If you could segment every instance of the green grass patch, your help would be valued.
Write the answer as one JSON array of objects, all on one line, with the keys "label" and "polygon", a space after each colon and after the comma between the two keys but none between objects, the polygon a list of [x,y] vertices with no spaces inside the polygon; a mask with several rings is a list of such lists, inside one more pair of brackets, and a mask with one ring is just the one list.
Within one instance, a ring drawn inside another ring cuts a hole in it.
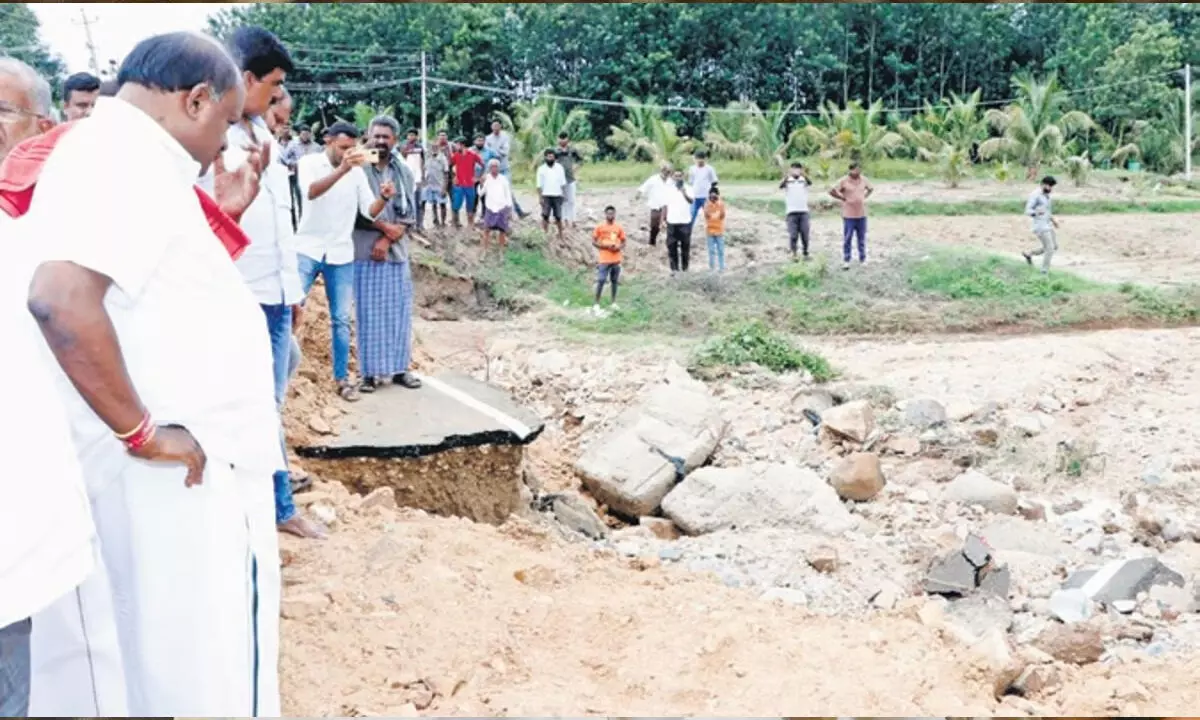
[{"label": "green grass patch", "polygon": [[1200,287],[1165,289],[1093,282],[1071,273],[1052,271],[1047,277],[1023,263],[988,254],[940,248],[845,271],[820,255],[811,262],[755,267],[717,277],[701,271],[674,279],[641,273],[621,282],[620,310],[597,319],[587,311],[593,303],[594,277],[591,269],[570,269],[546,257],[536,243],[512,247],[502,263],[486,267],[481,276],[501,305],[517,311],[527,307],[519,298],[538,295],[558,307],[551,320],[576,333],[633,337],[648,335],[689,338],[722,337],[728,341],[708,350],[713,358],[734,363],[742,351],[762,354],[748,361],[776,369],[794,356],[759,333],[761,326],[784,335],[860,335],[971,332],[1008,328],[1030,331],[1106,327],[1178,326],[1200,324]]},{"label": "green grass patch", "polygon": [[[1008,200],[974,200],[967,202],[943,202],[920,200],[873,202],[869,205],[870,215],[878,217],[916,217],[937,216],[954,217],[977,216],[1020,216],[1024,214],[1025,203],[1020,199]],[[1123,200],[1119,199],[1085,200],[1055,200],[1055,215],[1067,216],[1141,213],[1160,214],[1200,213],[1200,199]],[[782,217],[786,214],[784,201],[780,199],[759,199],[726,197],[726,202],[748,210],[766,213]],[[833,215],[840,212],[839,207],[831,202],[816,204],[813,213]]]},{"label": "green grass patch", "polygon": [[744,323],[719,336],[708,341],[699,347],[693,359],[694,365],[702,368],[725,367],[739,367],[754,364],[779,373],[801,370],[808,371],[816,382],[826,382],[837,378],[837,373],[828,361],[820,354],[799,348],[785,337],[773,331],[761,319]]}]

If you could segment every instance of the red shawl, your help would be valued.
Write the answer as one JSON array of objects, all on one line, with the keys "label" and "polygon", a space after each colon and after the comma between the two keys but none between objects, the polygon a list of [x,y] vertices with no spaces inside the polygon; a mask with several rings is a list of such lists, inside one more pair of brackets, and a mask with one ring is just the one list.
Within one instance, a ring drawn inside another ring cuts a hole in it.
[{"label": "red shawl", "polygon": [[[26,140],[15,147],[0,166],[0,211],[14,218],[22,217],[29,209],[42,167],[59,141],[75,123],[66,123],[57,126],[48,132]],[[211,229],[232,258],[236,261],[251,242],[234,220],[221,210],[217,202],[197,186],[195,191]]]}]

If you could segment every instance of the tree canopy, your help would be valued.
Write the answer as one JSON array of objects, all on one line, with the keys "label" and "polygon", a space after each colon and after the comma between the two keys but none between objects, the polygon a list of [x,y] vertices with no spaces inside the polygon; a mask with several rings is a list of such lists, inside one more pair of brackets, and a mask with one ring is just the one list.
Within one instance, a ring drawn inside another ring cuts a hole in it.
[{"label": "tree canopy", "polygon": [[25,62],[45,76],[57,92],[60,79],[64,72],[64,66],[58,58],[52,55],[48,48],[40,39],[39,32],[40,24],[34,12],[24,3],[2,3],[0,7],[0,54],[10,55]]}]

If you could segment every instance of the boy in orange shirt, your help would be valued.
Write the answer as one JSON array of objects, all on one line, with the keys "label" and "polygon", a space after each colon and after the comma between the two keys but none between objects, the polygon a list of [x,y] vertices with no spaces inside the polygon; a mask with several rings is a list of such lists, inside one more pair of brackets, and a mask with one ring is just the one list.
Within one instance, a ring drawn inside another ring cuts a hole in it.
[{"label": "boy in orange shirt", "polygon": [[600,302],[606,281],[611,281],[611,307],[614,311],[619,309],[616,303],[623,251],[626,243],[626,234],[622,226],[615,222],[616,208],[608,205],[605,210],[605,222],[594,229],[593,244],[599,251],[599,261],[593,314],[600,316]]},{"label": "boy in orange shirt", "polygon": [[726,207],[720,196],[719,190],[715,185],[710,191],[703,209],[706,222],[707,244],[710,270],[718,270],[723,273],[725,269],[725,229]]}]

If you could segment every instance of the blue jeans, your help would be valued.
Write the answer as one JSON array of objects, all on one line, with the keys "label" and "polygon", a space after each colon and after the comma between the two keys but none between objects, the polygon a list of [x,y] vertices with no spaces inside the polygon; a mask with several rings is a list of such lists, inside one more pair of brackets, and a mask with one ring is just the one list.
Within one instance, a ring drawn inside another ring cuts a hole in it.
[{"label": "blue jeans", "polygon": [[354,294],[354,267],[353,262],[341,265],[330,264],[322,260],[320,262],[300,254],[298,261],[299,272],[301,279],[303,292],[307,296],[318,274],[323,276],[331,316],[332,334],[333,370],[335,382],[343,382],[349,379],[349,363],[351,340],[351,320],[353,312]]},{"label": "blue jeans", "polygon": [[703,197],[698,197],[694,198],[692,208],[691,224],[693,227],[699,214],[703,209],[707,201],[707,194]]},{"label": "blue jeans", "polygon": [[860,261],[866,261],[867,217],[860,218],[844,218],[844,233],[843,254],[845,262],[850,262],[852,255],[852,241],[857,235],[857,248]]},{"label": "blue jeans", "polygon": [[[286,391],[291,350],[291,340],[292,308],[287,305],[262,305],[265,316],[272,349],[276,407],[281,411]],[[274,484],[276,515],[277,523],[283,523],[293,518],[296,513],[288,470],[283,470],[275,473],[273,480]],[[281,422],[280,429],[280,441],[284,451],[284,458],[286,464],[286,445]]]},{"label": "blue jeans", "polygon": [[723,272],[725,269],[725,240],[723,235],[712,236],[711,234],[707,239],[709,263],[710,270],[719,270]]},{"label": "blue jeans", "polygon": [[30,642],[32,623],[27,618],[0,629],[0,717],[28,717],[31,674],[31,657]]}]

